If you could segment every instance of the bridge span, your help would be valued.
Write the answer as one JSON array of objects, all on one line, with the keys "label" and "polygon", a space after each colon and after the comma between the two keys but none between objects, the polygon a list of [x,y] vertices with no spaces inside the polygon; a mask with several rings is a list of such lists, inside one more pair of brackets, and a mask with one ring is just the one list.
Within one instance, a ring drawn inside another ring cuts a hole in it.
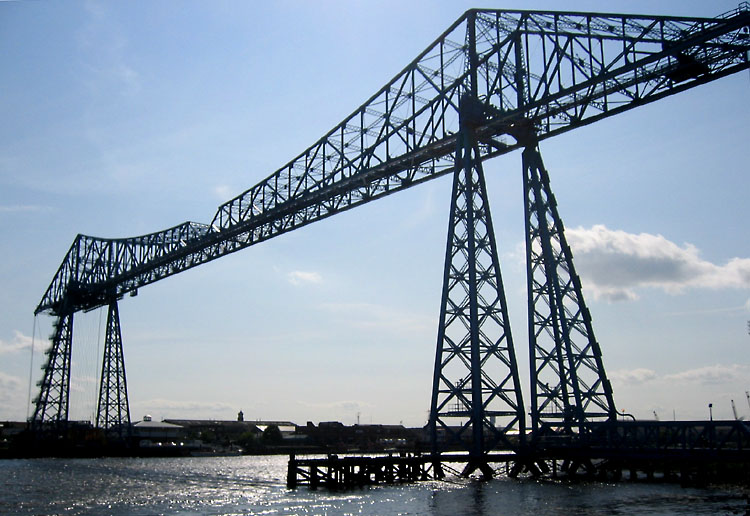
[{"label": "bridge span", "polygon": [[[618,411],[558,207],[538,144],[543,140],[750,68],[750,4],[713,18],[699,18],[598,13],[472,9],[463,14],[407,66],[329,132],[261,182],[218,207],[209,223],[187,222],[162,231],[123,240],[77,235],[35,311],[57,317],[31,424],[39,433],[64,431],[68,420],[74,313],[107,306],[108,313],[96,426],[124,439],[130,422],[118,301],[149,284],[331,216],[444,175],[451,175],[453,183],[429,421],[431,461],[447,450],[463,450],[467,459],[466,475],[479,468],[486,473],[492,452],[509,451],[523,467],[536,468],[550,458],[567,456],[569,470],[586,451],[588,458],[618,460],[616,452],[630,456],[640,444],[652,455],[720,453],[723,458],[731,440],[745,456],[747,430],[744,424],[687,423],[675,426],[617,422]],[[484,161],[517,150],[522,151],[530,369],[530,413],[525,410],[483,169]],[[708,438],[709,448],[697,445]]]}]

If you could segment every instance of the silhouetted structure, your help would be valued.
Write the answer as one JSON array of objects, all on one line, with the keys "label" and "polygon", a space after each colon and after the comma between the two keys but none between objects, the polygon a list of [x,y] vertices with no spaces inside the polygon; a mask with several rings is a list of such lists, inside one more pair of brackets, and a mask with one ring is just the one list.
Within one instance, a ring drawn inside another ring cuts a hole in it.
[{"label": "silhouetted structure", "polygon": [[[452,172],[454,181],[429,426],[435,456],[446,446],[463,447],[468,453],[467,473],[478,467],[487,475],[490,451],[511,449],[523,459],[518,463],[533,469],[535,461],[548,458],[549,442],[580,443],[599,432],[596,425],[617,425],[615,404],[564,228],[538,147],[539,141],[749,68],[750,6],[745,2],[738,9],[713,19],[635,15],[474,9],[466,12],[419,56],[347,118],[271,176],[218,208],[210,224],[187,222],[163,231],[127,239],[107,239],[78,235],[35,311],[58,316],[33,420],[37,429],[67,424],[73,313],[109,305],[112,330],[107,337],[98,423],[106,428],[126,421],[128,416],[124,366],[116,307],[120,298],[156,281],[370,201]],[[523,151],[529,344],[531,359],[531,437],[527,440],[526,419],[482,167],[484,160],[519,149]]]}]

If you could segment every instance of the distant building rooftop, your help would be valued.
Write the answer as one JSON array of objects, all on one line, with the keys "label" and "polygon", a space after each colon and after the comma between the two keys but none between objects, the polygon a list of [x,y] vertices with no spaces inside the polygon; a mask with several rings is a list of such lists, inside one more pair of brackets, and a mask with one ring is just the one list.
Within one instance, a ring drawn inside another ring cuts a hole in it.
[{"label": "distant building rooftop", "polygon": [[287,421],[263,421],[259,420],[253,421],[243,420],[245,421],[229,420],[206,420],[184,419],[166,419],[163,421],[185,427],[221,426],[224,427],[236,427],[240,426],[245,427],[251,427],[255,426],[260,427],[276,426],[281,427],[297,427],[295,423]]},{"label": "distant building rooftop", "polygon": [[132,425],[137,428],[162,429],[172,428],[175,429],[182,428],[183,425],[176,424],[164,421],[161,422],[149,420],[144,420],[136,422]]}]

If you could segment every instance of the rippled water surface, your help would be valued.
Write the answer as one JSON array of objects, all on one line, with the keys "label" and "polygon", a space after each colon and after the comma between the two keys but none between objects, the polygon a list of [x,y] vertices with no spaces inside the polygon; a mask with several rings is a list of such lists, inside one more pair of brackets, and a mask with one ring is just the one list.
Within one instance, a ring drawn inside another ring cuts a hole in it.
[{"label": "rippled water surface", "polygon": [[634,515],[701,515],[748,514],[749,505],[741,491],[732,489],[685,489],[673,484],[564,482],[498,479],[487,482],[454,478],[447,481],[373,487],[341,492],[311,491],[305,487],[288,491],[285,482],[287,456],[255,457],[137,459],[45,459],[0,461],[0,515],[157,515],[161,514],[212,515],[256,514],[271,515],[333,515],[356,514],[381,515]]}]

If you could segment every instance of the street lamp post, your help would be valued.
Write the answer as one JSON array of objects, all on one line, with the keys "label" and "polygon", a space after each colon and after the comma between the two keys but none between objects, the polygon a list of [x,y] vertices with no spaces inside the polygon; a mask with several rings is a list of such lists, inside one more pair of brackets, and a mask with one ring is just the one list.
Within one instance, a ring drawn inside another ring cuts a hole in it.
[{"label": "street lamp post", "polygon": [[710,421],[713,421],[712,412],[712,408],[713,404],[711,403],[708,404],[710,419]]}]

